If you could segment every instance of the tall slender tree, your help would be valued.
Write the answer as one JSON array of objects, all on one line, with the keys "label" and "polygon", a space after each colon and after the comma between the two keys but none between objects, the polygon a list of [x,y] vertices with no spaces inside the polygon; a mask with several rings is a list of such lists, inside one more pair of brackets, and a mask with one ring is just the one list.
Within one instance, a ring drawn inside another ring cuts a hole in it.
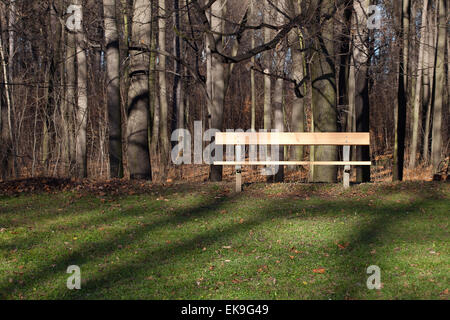
[{"label": "tall slender tree", "polygon": [[421,92],[423,75],[425,62],[424,59],[424,54],[426,42],[426,31],[428,12],[428,0],[422,0],[422,17],[419,48],[418,65],[416,85],[415,92],[414,102],[413,119],[413,123],[411,143],[410,152],[410,157],[409,168],[415,168],[416,164],[418,146],[419,134],[419,122],[421,99]]},{"label": "tall slender tree", "polygon": [[[272,128],[272,98],[271,94],[272,88],[271,78],[269,74],[272,69],[272,57],[270,52],[265,52],[264,55],[265,64],[266,66],[264,78],[264,129],[268,131]],[[272,34],[271,30],[268,28],[264,28],[264,42],[267,43],[271,40]],[[270,25],[271,21],[271,9],[267,9],[269,10],[268,14],[267,11],[264,16],[264,22]]]},{"label": "tall slender tree", "polygon": [[434,22],[433,11],[431,8],[427,12],[428,16],[426,28],[426,40],[424,60],[423,81],[423,107],[425,111],[424,130],[424,134],[422,146],[422,156],[425,165],[428,165],[430,152],[429,153],[430,141],[431,113],[432,109],[433,85],[433,80],[435,61],[435,37]]},{"label": "tall slender tree", "polygon": [[118,20],[116,0],[103,0],[104,20],[104,29],[106,48],[107,80],[107,102],[109,133],[109,154],[110,178],[123,178],[122,147],[122,121],[120,95],[120,58],[119,43]]},{"label": "tall slender tree", "polygon": [[393,181],[403,181],[404,164],[405,144],[408,95],[408,74],[407,72],[408,68],[409,28],[410,10],[411,0],[402,0],[401,15],[400,39],[403,39],[399,49],[399,62],[398,81],[397,104],[395,112],[396,124],[396,129],[393,166]]},{"label": "tall slender tree", "polygon": [[[162,171],[162,179],[165,180],[167,175],[168,166],[167,165],[169,158],[169,150],[168,125],[168,89],[166,73],[166,63],[167,59],[165,54],[159,54],[159,77],[160,99],[160,139],[161,155],[162,159],[161,163]],[[162,52],[166,52],[166,17],[167,13],[166,8],[166,0],[159,0],[159,16],[158,23],[159,27],[158,32],[159,48]]]},{"label": "tall slender tree", "polygon": [[[356,129],[357,132],[369,132],[370,117],[369,98],[369,76],[368,72],[369,54],[369,34],[367,26],[368,8],[369,10],[370,0],[354,0],[355,24],[353,50],[353,56],[352,58],[354,66],[353,70],[355,81],[355,90],[354,94]],[[356,169],[356,178],[357,182],[370,182],[370,167],[366,166],[358,166]],[[370,157],[370,146],[357,146],[356,151],[356,159],[359,161],[367,161]]]},{"label": "tall slender tree", "polygon": [[[88,173],[87,170],[87,140],[88,106],[88,100],[87,89],[88,83],[86,47],[86,39],[83,27],[76,32],[76,48],[77,70],[77,106],[76,117],[77,121],[76,128],[76,156],[77,174],[78,178],[86,178]],[[81,0],[78,0],[76,4],[81,6]]]},{"label": "tall slender tree", "polygon": [[174,25],[175,29],[174,42],[174,58],[175,56],[174,66],[173,96],[172,102],[173,102],[172,131],[174,131],[184,127],[184,110],[182,90],[183,87],[181,73],[182,73],[181,56],[181,44],[180,33],[182,32],[181,28],[180,11],[180,5],[179,0],[173,0],[174,8]]},{"label": "tall slender tree", "polygon": [[443,0],[439,0],[438,34],[436,54],[435,75],[434,86],[435,84],[434,93],[433,124],[431,161],[433,168],[433,173],[438,173],[439,171],[440,163],[442,159],[442,131],[443,111],[445,100],[444,101],[445,87],[445,53],[447,37],[447,1]]}]

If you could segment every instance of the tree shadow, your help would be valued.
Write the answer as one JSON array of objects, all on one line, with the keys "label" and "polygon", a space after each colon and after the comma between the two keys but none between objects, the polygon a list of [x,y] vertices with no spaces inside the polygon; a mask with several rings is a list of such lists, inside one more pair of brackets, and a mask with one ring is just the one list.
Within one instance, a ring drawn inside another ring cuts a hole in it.
[{"label": "tree shadow", "polygon": [[[146,252],[138,256],[137,261],[115,265],[108,270],[98,273],[85,284],[80,292],[69,291],[62,286],[57,288],[57,296],[63,298],[77,298],[95,297],[99,290],[111,288],[118,282],[135,282],[134,275],[146,272],[158,273],[188,257],[198,256],[202,247],[209,247],[230,241],[238,235],[246,234],[251,230],[258,230],[258,226],[272,219],[280,218],[307,219],[314,217],[334,217],[339,214],[339,210],[366,212],[367,204],[346,199],[332,202],[327,201],[313,207],[309,216],[294,217],[288,210],[280,211],[285,200],[271,200],[268,205],[255,211],[252,218],[243,223],[219,226],[210,230],[200,231],[191,238],[177,243],[169,243]],[[26,273],[22,278],[24,285],[19,289],[28,291],[35,285],[48,279],[56,273],[64,274],[68,265],[76,264],[82,267],[91,260],[109,255],[118,250],[117,243],[127,247],[159,229],[172,228],[181,223],[192,221],[199,218],[206,218],[218,213],[228,202],[245,201],[245,193],[227,197],[215,198],[199,205],[174,211],[171,217],[167,217],[145,226],[133,227],[113,233],[101,241],[89,243],[50,261],[42,262],[36,270]],[[367,279],[365,272],[368,265],[367,261],[373,261],[370,251],[383,244],[378,239],[388,232],[390,227],[409,216],[402,213],[408,211],[412,214],[417,214],[424,201],[435,196],[427,193],[419,193],[413,203],[393,205],[387,202],[376,208],[376,215],[368,224],[340,236],[350,239],[351,244],[345,251],[340,251],[330,257],[337,273],[342,276],[334,286],[334,296],[339,299],[357,297],[366,286],[358,286],[353,281],[355,272],[361,274],[361,279]],[[0,287],[0,291],[5,298],[17,289],[13,283],[3,283]],[[299,204],[299,208],[310,208],[309,202]],[[378,258],[376,262],[381,265],[384,258]],[[251,266],[242,266],[242,269],[255,268]],[[128,237],[131,232],[134,238]],[[53,269],[50,265],[57,265]]]}]

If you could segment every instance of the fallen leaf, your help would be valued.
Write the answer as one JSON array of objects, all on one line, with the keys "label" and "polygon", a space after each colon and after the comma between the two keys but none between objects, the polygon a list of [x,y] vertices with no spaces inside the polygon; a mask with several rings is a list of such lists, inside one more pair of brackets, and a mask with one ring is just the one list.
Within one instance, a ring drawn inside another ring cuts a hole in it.
[{"label": "fallen leaf", "polygon": [[324,274],[326,270],[324,269],[326,268],[317,268],[319,269],[314,269],[313,272],[316,273],[320,274]]}]

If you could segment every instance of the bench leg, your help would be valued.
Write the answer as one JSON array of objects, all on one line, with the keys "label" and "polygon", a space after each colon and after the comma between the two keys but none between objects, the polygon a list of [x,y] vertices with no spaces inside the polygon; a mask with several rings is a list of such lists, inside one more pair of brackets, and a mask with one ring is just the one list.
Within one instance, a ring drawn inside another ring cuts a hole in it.
[{"label": "bench leg", "polygon": [[242,181],[241,168],[240,166],[236,166],[236,192],[238,193],[242,192]]},{"label": "bench leg", "polygon": [[[345,189],[349,188],[350,186],[350,175],[351,167],[348,165],[347,164],[344,168],[343,177],[343,184]],[[344,146],[343,149],[343,160],[346,161],[350,161],[350,146]]]},{"label": "bench leg", "polygon": [[[236,166],[236,192],[238,193],[242,192],[242,176],[241,171],[242,173],[241,166]],[[242,148],[240,145],[237,145],[236,148],[236,160],[241,162]]]}]

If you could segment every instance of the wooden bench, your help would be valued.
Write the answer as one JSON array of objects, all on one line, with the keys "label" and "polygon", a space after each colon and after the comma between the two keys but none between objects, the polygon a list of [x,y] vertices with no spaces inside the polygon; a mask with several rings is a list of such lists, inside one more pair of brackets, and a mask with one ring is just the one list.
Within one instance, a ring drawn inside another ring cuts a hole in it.
[{"label": "wooden bench", "polygon": [[214,165],[231,165],[236,167],[236,192],[242,191],[241,167],[245,165],[282,166],[308,165],[323,166],[328,166],[333,165],[340,166],[344,166],[343,184],[346,189],[350,186],[350,170],[351,166],[371,166],[371,161],[350,161],[350,146],[366,146],[370,145],[370,133],[283,133],[279,132],[263,133],[242,133],[244,132],[216,133],[215,140],[216,145],[235,146],[236,150],[236,159],[240,159],[245,152],[245,145],[253,145],[257,146],[261,145],[294,146],[343,146],[343,161],[214,161]]}]

